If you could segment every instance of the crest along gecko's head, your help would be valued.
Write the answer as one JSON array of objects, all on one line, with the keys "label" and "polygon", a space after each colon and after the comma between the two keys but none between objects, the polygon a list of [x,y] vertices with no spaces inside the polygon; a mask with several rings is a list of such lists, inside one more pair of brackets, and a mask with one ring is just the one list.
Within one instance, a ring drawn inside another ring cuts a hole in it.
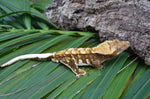
[{"label": "crest along gecko's head", "polygon": [[113,39],[115,40],[106,41],[102,43],[96,47],[94,47],[92,52],[95,53],[106,55],[112,55],[110,54],[117,55],[121,53],[121,52],[127,49],[130,45],[129,41],[120,41],[117,39]]}]

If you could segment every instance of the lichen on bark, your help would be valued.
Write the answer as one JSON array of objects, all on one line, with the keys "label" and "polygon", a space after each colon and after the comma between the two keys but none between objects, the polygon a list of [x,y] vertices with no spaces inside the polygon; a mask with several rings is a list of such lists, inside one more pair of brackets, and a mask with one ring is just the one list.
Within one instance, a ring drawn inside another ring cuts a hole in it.
[{"label": "lichen on bark", "polygon": [[96,31],[99,33],[100,41],[103,41],[109,39],[113,39],[117,38],[121,40],[125,40],[130,41],[131,45],[130,49],[131,48],[135,54],[136,54],[144,60],[146,64],[150,65],[150,1],[148,0],[55,0],[45,9],[45,14],[49,20],[56,24],[59,27],[65,30],[73,30],[92,31]]}]

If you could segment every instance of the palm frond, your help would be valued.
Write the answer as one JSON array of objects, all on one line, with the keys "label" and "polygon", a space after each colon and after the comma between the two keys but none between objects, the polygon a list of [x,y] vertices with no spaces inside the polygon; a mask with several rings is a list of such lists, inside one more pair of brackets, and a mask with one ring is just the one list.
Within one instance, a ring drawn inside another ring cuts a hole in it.
[{"label": "palm frond", "polygon": [[[46,26],[49,27],[56,29],[58,29],[58,27],[47,19],[43,13],[42,13],[36,9],[35,8],[31,8],[31,6],[29,0],[25,0],[22,2],[23,1],[13,0],[1,0],[0,3],[0,7],[2,11],[0,13],[0,18],[3,18],[2,24],[7,24],[13,26],[15,28],[23,29],[26,28],[28,29],[41,28],[41,25],[37,26],[37,22],[39,24],[45,23]],[[43,4],[42,2],[41,4]],[[4,13],[1,13],[2,12]]]},{"label": "palm frond", "polygon": [[[123,67],[129,63],[134,57],[129,57],[130,53],[124,52],[116,57],[104,63],[105,69],[101,71],[95,69],[87,66],[86,70],[90,70],[89,71],[90,76],[83,76],[78,80],[75,79],[75,74],[66,67],[61,64],[51,62],[47,61],[46,62],[38,61],[34,61],[30,60],[20,61],[8,67],[0,69],[0,78],[1,83],[0,88],[0,96],[4,98],[8,98],[12,97],[17,98],[22,98],[26,97],[31,98],[43,97],[48,98],[53,98],[55,97],[60,98],[64,97],[69,98],[81,97],[79,98],[99,98],[103,96],[104,99],[110,98],[114,98],[125,97],[133,91],[133,87],[138,85],[139,85],[138,89],[136,86],[135,90],[137,90],[142,87],[141,91],[136,91],[138,97],[140,92],[144,93],[144,95],[140,97],[145,97],[149,93],[149,89],[145,90],[145,86],[148,87],[149,83],[149,75],[147,75],[149,72],[148,67],[140,67],[143,69],[139,70],[134,78],[133,76],[134,72],[138,65],[138,61],[136,61],[130,66],[119,74],[117,72]],[[98,44],[97,40],[93,38],[96,34],[87,32],[68,31],[52,30],[16,30],[12,29],[12,30],[5,32],[1,32],[1,36],[2,38],[0,48],[0,52],[2,52],[0,60],[0,64],[4,63],[10,59],[19,55],[31,53],[38,53],[53,52],[61,50],[68,48],[77,47],[82,47],[82,46],[86,47],[90,46],[90,47],[94,46]],[[141,82],[137,83],[141,78],[142,84]],[[134,95],[130,97],[135,97]],[[12,37],[8,35],[12,35]]]}]

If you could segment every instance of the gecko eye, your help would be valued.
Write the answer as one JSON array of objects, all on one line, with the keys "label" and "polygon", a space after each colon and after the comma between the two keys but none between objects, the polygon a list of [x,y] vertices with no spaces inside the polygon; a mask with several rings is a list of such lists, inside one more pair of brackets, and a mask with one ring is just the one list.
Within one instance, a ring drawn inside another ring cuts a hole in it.
[{"label": "gecko eye", "polygon": [[118,46],[117,49],[119,51],[122,49],[121,46]]}]

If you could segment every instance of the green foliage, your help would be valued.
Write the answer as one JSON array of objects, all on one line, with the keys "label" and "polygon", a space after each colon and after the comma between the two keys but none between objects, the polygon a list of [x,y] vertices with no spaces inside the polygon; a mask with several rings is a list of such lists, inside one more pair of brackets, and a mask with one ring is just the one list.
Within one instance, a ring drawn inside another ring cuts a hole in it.
[{"label": "green foliage", "polygon": [[40,9],[40,11],[34,8],[37,8],[37,5],[40,4],[40,0],[38,4],[37,3],[31,5],[34,7],[31,7],[29,0],[0,0],[0,8],[2,11],[0,13],[1,16],[0,17],[3,21],[2,20],[1,24],[8,24],[14,27],[14,28],[21,29],[27,28],[28,29],[33,29],[37,28],[48,29],[49,27],[54,28],[56,29],[57,27],[46,18],[43,13],[40,12],[44,12],[44,10],[45,8],[49,3],[47,3],[52,1],[50,0],[45,0],[46,3],[42,3],[45,1],[41,1],[42,6],[40,7],[44,7],[44,8]]},{"label": "green foliage", "polygon": [[[40,98],[49,99],[57,98],[68,99],[72,98],[77,99],[81,98],[82,99],[98,99],[102,98],[107,99],[115,99],[119,98],[126,99],[139,99],[150,98],[150,70],[149,66],[145,65],[141,60],[136,60],[128,67],[120,73],[117,73],[119,70],[131,62],[135,58],[129,52],[124,52],[116,57],[108,61],[104,62],[105,69],[101,71],[91,67],[80,67],[89,71],[89,76],[81,76],[77,81],[75,75],[72,71],[62,64],[51,62],[53,61],[27,60],[19,61],[12,65],[4,68],[0,68],[0,99],[25,99],[29,98],[34,99]],[[94,33],[87,32],[71,31],[66,31],[56,30],[59,28],[47,20],[43,13],[45,8],[52,0],[40,0],[37,2],[30,4],[29,0],[0,0],[0,60],[0,64],[1,64],[15,57],[23,54],[36,53],[47,53],[54,52],[68,48],[77,47],[93,47],[99,44],[98,35]]]}]

